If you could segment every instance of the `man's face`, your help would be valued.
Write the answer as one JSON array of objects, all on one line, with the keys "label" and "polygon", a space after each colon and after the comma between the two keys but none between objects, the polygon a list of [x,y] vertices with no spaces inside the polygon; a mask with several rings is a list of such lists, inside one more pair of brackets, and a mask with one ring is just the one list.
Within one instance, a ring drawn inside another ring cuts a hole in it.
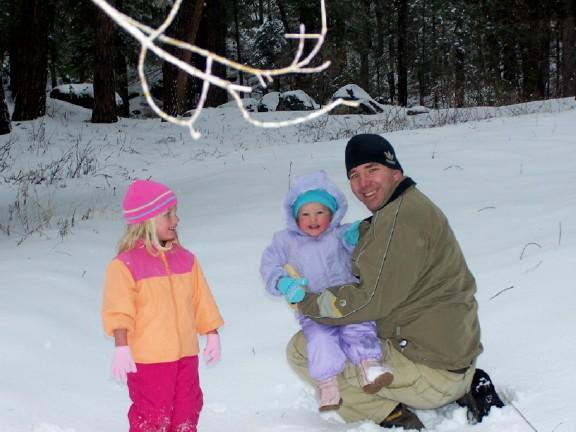
[{"label": "man's face", "polygon": [[349,177],[352,192],[370,211],[374,212],[383,206],[392,194],[396,187],[404,178],[403,173],[399,170],[391,169],[382,164],[374,162],[364,164],[360,165],[350,170]]}]

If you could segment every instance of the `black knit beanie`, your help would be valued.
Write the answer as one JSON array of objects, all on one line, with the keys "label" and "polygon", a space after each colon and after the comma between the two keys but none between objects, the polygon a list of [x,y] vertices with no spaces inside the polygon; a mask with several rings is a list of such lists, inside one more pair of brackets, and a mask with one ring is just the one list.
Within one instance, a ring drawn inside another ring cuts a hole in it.
[{"label": "black knit beanie", "polygon": [[354,168],[365,163],[375,162],[380,163],[392,169],[403,171],[399,161],[397,160],[394,148],[386,139],[379,135],[373,134],[357,134],[348,141],[345,151],[345,162],[347,174]]}]

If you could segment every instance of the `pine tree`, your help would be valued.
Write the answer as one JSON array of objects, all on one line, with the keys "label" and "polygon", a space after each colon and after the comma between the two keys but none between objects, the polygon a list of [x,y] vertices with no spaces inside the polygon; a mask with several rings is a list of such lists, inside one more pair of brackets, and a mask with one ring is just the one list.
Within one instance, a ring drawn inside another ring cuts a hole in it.
[{"label": "pine tree", "polygon": [[[18,33],[21,37],[19,43],[19,49],[15,51],[19,77],[13,116],[13,120],[31,120],[43,116],[46,109],[46,94],[48,55],[48,39],[49,19],[52,15],[53,0],[23,0],[21,4],[21,13],[22,19],[18,26]],[[35,29],[31,33],[29,29]]]},{"label": "pine tree", "polygon": [[561,9],[560,20],[562,24],[562,65],[561,69],[562,77],[562,96],[576,96],[576,0],[564,0]]},{"label": "pine tree", "polygon": [[[180,115],[192,107],[190,102],[187,98],[187,87],[189,79],[187,73],[177,68],[168,62],[164,62],[163,67],[163,110],[170,115],[175,116]],[[204,6],[204,0],[184,0],[175,20],[169,28],[168,35],[191,44],[195,44]],[[184,62],[189,63],[192,58],[192,53],[172,48],[167,48],[168,51],[176,56]],[[168,13],[168,6],[165,11]]]},{"label": "pine tree", "polygon": [[[2,69],[0,66],[0,135],[6,134],[10,133],[11,129],[10,114],[6,103],[4,90]],[[4,55],[7,49],[8,43],[7,35],[9,34],[9,22],[6,15],[0,15],[0,65],[4,65]],[[7,0],[0,0],[0,7],[4,10],[8,9]]]},{"label": "pine tree", "polygon": [[11,127],[10,116],[8,108],[5,99],[4,91],[4,87],[1,78],[0,81],[0,135],[7,134],[11,132]]},{"label": "pine tree", "polygon": [[118,121],[116,100],[114,70],[116,56],[116,52],[114,43],[115,37],[115,31],[112,21],[103,11],[95,9],[95,43],[94,66],[94,77],[93,82],[94,104],[91,121],[94,123],[113,123]]}]

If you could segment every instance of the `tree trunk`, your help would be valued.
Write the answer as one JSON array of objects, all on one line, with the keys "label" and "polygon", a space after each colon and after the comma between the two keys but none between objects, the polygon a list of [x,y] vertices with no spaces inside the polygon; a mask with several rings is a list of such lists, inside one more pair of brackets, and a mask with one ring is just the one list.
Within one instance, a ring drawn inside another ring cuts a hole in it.
[{"label": "tree trunk", "polygon": [[9,88],[11,92],[13,101],[16,98],[21,80],[21,68],[20,64],[23,59],[23,55],[19,52],[22,50],[22,38],[20,34],[23,28],[22,25],[22,7],[20,7],[20,0],[10,0],[10,14],[8,42],[9,62],[9,71],[10,81]]},{"label": "tree trunk", "polygon": [[[202,46],[212,52],[221,56],[226,57],[226,43],[227,27],[226,16],[221,12],[225,6],[225,0],[210,0],[205,7],[205,15],[201,25],[205,39]],[[215,107],[227,102],[228,98],[226,90],[211,85],[209,91],[205,106],[210,107]],[[215,61],[212,65],[212,74],[225,80],[226,76],[226,67]],[[262,14],[264,13],[263,8],[263,1],[262,4]]]},{"label": "tree trunk", "polygon": [[378,96],[382,96],[383,87],[382,83],[384,66],[385,61],[384,56],[385,30],[384,27],[384,14],[381,0],[375,0],[376,34],[376,50],[375,54],[376,78],[376,91]]},{"label": "tree trunk", "polygon": [[7,134],[11,132],[11,127],[10,116],[9,111],[5,99],[4,88],[0,77],[0,135]]},{"label": "tree trunk", "polygon": [[522,37],[522,62],[523,84],[523,97],[526,101],[542,99],[546,96],[547,90],[547,83],[549,63],[548,57],[549,53],[549,39],[550,27],[548,6],[539,2],[538,0],[526,0],[526,22],[527,28]]},{"label": "tree trunk", "polygon": [[[308,0],[298,0],[297,5],[297,14],[299,22],[305,25],[306,32],[311,33],[320,32],[320,23],[318,11],[318,4],[315,2],[311,2]],[[310,75],[304,74],[295,74],[294,78],[294,88],[302,90],[309,94],[314,99],[318,100],[322,92],[322,85],[317,79],[315,74]],[[302,57],[303,59],[311,52],[314,42],[309,40],[305,44]],[[316,61],[312,60],[311,65],[314,65],[320,57],[318,55]]]},{"label": "tree trunk", "polygon": [[276,0],[277,5],[279,10],[280,18],[283,24],[285,33],[287,33],[291,32],[287,16],[285,1],[286,0]]},{"label": "tree trunk", "polygon": [[540,56],[540,59],[538,63],[538,92],[540,97],[549,98],[550,96],[550,44],[551,38],[550,15],[548,13],[541,22],[541,27],[542,31],[538,40]]},{"label": "tree trunk", "polygon": [[465,104],[465,60],[466,62],[465,53],[465,42],[463,38],[464,29],[463,28],[462,15],[458,14],[456,18],[455,27],[456,45],[454,49],[454,106],[457,108],[462,108]]},{"label": "tree trunk", "polygon": [[114,68],[116,50],[114,45],[115,33],[112,21],[104,12],[93,6],[95,15],[95,41],[94,64],[94,78],[93,82],[94,98],[94,104],[91,121],[93,123],[113,123],[118,121],[116,102]]},{"label": "tree trunk", "polygon": [[[51,89],[55,88],[58,84],[58,74],[57,70],[58,58],[58,47],[56,42],[53,37],[49,37],[48,42],[48,60],[50,76],[51,85]],[[49,35],[53,35],[55,30],[54,28],[56,19],[56,12],[55,8],[51,8],[51,14],[49,26]]]},{"label": "tree trunk", "polygon": [[576,95],[576,0],[564,0],[564,10],[562,40],[563,51],[562,66],[562,96],[566,97]]},{"label": "tree trunk", "polygon": [[359,43],[360,64],[359,79],[359,84],[366,92],[371,93],[370,76],[370,56],[372,48],[372,41],[371,37],[373,29],[370,20],[370,8],[372,0],[362,0],[359,6],[361,10],[361,31]]},{"label": "tree trunk", "polygon": [[16,52],[17,56],[15,60],[18,65],[18,84],[16,88],[16,94],[15,107],[12,119],[16,121],[27,120],[32,120],[45,115],[46,107],[46,92],[48,60],[48,46],[49,10],[53,6],[51,0],[22,0],[22,20],[19,34],[27,36],[19,38]]},{"label": "tree trunk", "polygon": [[347,22],[350,16],[345,11],[337,10],[334,3],[328,2],[327,9],[327,21],[328,31],[323,48],[318,55],[318,62],[324,56],[331,61],[330,67],[321,75],[326,78],[316,80],[317,102],[323,104],[330,100],[337,89],[344,85],[350,83],[346,77],[346,70],[348,63],[349,45],[351,44],[350,33],[347,28]]},{"label": "tree trunk", "polygon": [[261,26],[264,22],[264,0],[258,0],[258,7],[259,23]]},{"label": "tree trunk", "polygon": [[427,42],[428,35],[427,32],[426,16],[427,10],[427,4],[426,0],[423,0],[422,3],[420,15],[420,35],[418,51],[419,55],[417,66],[418,89],[419,95],[419,101],[420,105],[425,105],[425,97],[427,96],[428,92],[426,77],[429,72],[426,70],[427,66],[427,59],[428,55],[427,50],[428,49]]},{"label": "tree trunk", "polygon": [[[114,68],[115,80],[115,89],[122,100],[122,106],[119,110],[118,115],[128,119],[130,115],[128,82],[128,69],[126,57],[126,48],[119,31],[115,27],[114,34],[114,38],[116,47],[115,54]],[[116,0],[116,6],[119,10],[123,10],[123,0]]]},{"label": "tree trunk", "polygon": [[114,68],[116,91],[122,100],[122,105],[118,110],[118,115],[125,118],[129,118],[130,116],[129,96],[128,85],[128,67],[126,57],[122,52],[121,47],[123,46],[117,31],[115,38],[118,41],[117,45]]},{"label": "tree trunk", "polygon": [[397,55],[398,90],[398,102],[400,106],[407,106],[408,96],[408,84],[407,61],[407,40],[408,36],[407,32],[408,22],[408,7],[407,0],[397,0],[398,26]]},{"label": "tree trunk", "polygon": [[[388,49],[390,56],[389,64],[392,65],[394,64],[397,57],[397,53],[395,47],[395,34],[393,30],[393,16],[391,12],[391,7],[387,9],[387,15],[386,19],[388,31]],[[395,77],[394,68],[389,66],[387,74],[387,79],[389,91],[389,99],[391,104],[394,104],[397,99],[396,96],[396,81]]]},{"label": "tree trunk", "polygon": [[[186,110],[190,108],[186,92],[189,75],[184,71],[180,70],[175,66],[167,62],[163,62],[163,84],[164,88],[163,105],[163,110],[171,116],[177,116],[183,114]],[[184,0],[175,20],[172,25],[173,29],[169,31],[169,35],[175,38],[186,42],[190,44],[195,44],[204,6],[204,0]],[[185,63],[190,63],[193,55],[190,51],[182,51],[172,47],[168,47],[167,50]]]},{"label": "tree trunk", "polygon": [[[234,35],[236,44],[236,60],[238,63],[242,63],[242,54],[240,36],[239,24],[238,5],[238,0],[233,0],[233,11],[235,31]],[[240,85],[244,85],[244,75],[242,71],[238,71],[238,81]]]}]

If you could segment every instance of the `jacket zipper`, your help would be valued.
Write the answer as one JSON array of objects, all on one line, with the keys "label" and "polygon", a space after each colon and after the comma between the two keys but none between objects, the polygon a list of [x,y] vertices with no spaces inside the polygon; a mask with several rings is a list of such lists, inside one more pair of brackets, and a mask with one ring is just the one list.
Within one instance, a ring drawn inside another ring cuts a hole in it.
[{"label": "jacket zipper", "polygon": [[178,358],[182,357],[181,356],[181,340],[182,342],[179,325],[180,321],[179,322],[178,311],[174,291],[174,286],[172,278],[172,274],[170,269],[164,252],[161,252],[160,255],[165,268],[166,274],[167,274],[170,288],[170,294],[175,318],[178,343]]}]

